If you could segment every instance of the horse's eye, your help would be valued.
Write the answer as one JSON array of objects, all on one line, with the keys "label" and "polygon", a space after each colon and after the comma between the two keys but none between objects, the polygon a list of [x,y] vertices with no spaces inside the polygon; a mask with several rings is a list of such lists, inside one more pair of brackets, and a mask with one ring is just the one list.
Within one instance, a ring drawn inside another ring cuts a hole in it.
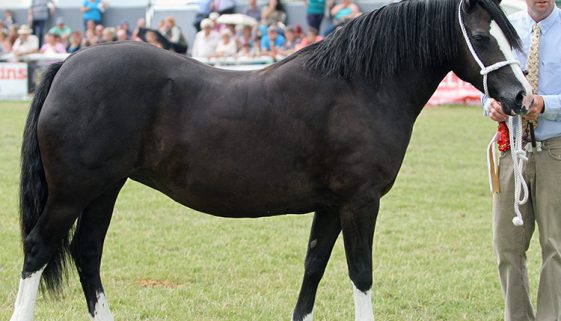
[{"label": "horse's eye", "polygon": [[477,42],[484,43],[486,43],[490,41],[490,37],[486,35],[482,34],[477,34],[473,35],[473,40]]}]

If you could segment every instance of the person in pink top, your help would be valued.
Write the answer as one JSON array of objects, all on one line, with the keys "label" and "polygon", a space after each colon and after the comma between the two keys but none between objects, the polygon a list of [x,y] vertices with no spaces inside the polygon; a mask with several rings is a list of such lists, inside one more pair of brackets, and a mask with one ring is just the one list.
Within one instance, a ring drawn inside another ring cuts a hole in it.
[{"label": "person in pink top", "polygon": [[309,27],[305,37],[302,39],[300,43],[296,45],[296,50],[299,50],[307,46],[319,41],[323,40],[323,37],[318,35],[319,33],[318,29],[317,29],[313,27]]},{"label": "person in pink top", "polygon": [[45,42],[40,49],[40,52],[44,54],[66,53],[66,50],[63,44],[59,41],[61,39],[57,35],[52,33],[48,33],[45,37]]}]

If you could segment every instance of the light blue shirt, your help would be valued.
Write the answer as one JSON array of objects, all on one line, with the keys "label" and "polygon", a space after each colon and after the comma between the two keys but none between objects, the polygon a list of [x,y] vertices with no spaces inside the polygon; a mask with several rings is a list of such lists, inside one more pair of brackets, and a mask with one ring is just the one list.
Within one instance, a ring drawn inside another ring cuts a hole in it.
[{"label": "light blue shirt", "polygon": [[[545,108],[544,112],[539,117],[538,122],[538,126],[535,130],[536,139],[539,141],[555,137],[561,136],[561,9],[556,7],[548,17],[538,23],[541,30],[540,45],[539,49],[540,55],[539,63],[538,88],[538,94],[543,97]],[[524,70],[527,63],[527,55],[533,34],[532,30],[532,26],[535,22],[526,11],[521,11],[508,17],[521,39],[523,52],[514,51],[514,55],[520,62],[521,66]],[[489,105],[489,101],[485,97],[483,100],[486,112]]]}]

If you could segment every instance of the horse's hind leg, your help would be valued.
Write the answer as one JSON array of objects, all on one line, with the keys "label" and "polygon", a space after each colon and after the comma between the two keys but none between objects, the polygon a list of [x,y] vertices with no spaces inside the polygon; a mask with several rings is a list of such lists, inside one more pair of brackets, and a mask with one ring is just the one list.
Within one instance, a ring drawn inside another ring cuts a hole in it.
[{"label": "horse's hind leg", "polygon": [[371,298],[372,276],[372,249],[374,229],[379,207],[379,199],[372,199],[370,195],[358,198],[343,206],[341,212],[341,223],[347,260],[349,276],[354,286],[355,321],[373,321],[374,319]]},{"label": "horse's hind leg", "polygon": [[119,192],[125,181],[125,179],[96,199],[86,208],[78,221],[78,225],[71,244],[71,252],[76,264],[82,286],[85,296],[89,312],[93,320],[98,321],[109,321],[113,320],[104,292],[100,276],[100,267],[104,240],[110,223],[114,206]]},{"label": "horse's hind leg", "polygon": [[308,245],[308,249],[305,261],[305,272],[297,304],[293,314],[293,321],[311,321],[314,303],[317,290],[320,281],[323,275],[334,245],[341,230],[340,219],[339,213],[337,209],[330,209],[316,212],[313,221]]},{"label": "horse's hind leg", "polygon": [[13,321],[31,321],[33,318],[33,312],[39,285],[42,274],[45,273],[47,289],[55,290],[59,285],[63,271],[65,265],[61,261],[64,254],[60,254],[64,251],[62,243],[82,209],[78,203],[66,203],[54,197],[49,197],[39,219],[29,234],[24,241],[24,259],[23,270],[15,306],[14,313],[10,320]]}]

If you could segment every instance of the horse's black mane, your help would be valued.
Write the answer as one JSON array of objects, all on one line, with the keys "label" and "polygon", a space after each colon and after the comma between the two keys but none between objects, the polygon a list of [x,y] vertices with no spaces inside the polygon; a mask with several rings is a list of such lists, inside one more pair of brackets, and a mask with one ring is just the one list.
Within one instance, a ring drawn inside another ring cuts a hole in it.
[{"label": "horse's black mane", "polygon": [[[458,0],[407,0],[388,5],[377,10],[361,15],[334,32],[323,41],[302,49],[296,56],[303,56],[305,67],[327,76],[338,76],[348,79],[354,75],[370,78],[381,78],[396,74],[402,70],[409,70],[443,64],[452,61],[458,50],[457,42],[465,40],[458,39],[459,27],[457,20]],[[498,5],[494,0],[478,0],[479,4],[488,11],[492,18],[503,31],[512,48],[520,48],[520,41],[514,29]]]}]

